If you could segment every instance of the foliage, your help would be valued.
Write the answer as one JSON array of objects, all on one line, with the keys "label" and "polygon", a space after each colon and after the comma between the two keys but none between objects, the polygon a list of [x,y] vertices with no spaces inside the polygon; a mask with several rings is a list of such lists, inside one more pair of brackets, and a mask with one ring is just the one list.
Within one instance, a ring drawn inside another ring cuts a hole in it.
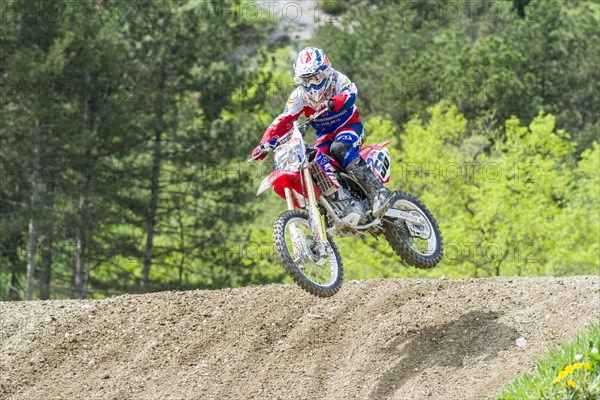
[{"label": "foliage", "polygon": [[[440,103],[430,109],[426,121],[416,116],[406,124],[402,136],[391,145],[392,167],[391,187],[417,195],[432,211],[439,223],[445,242],[445,256],[440,266],[428,272],[402,266],[385,241],[376,241],[371,238],[339,240],[350,280],[361,277],[440,277],[475,277],[505,275],[548,275],[597,274],[600,270],[600,261],[597,256],[600,226],[588,217],[599,214],[597,197],[599,161],[598,144],[584,153],[576,164],[576,150],[567,133],[556,129],[554,116],[541,113],[526,127],[516,118],[509,119],[503,128],[495,126],[492,121],[482,122],[479,130],[471,131],[469,121],[459,112],[457,106]],[[393,137],[393,125],[390,121],[375,117],[367,120],[367,143],[375,143]]]},{"label": "foliage", "polygon": [[[454,102],[468,119],[473,120],[493,109],[500,122],[514,116],[529,122],[541,110],[554,114],[560,127],[572,133],[580,151],[589,147],[598,134],[599,74],[600,23],[597,2],[551,0],[523,5],[487,0],[474,3],[469,1],[443,2],[430,0],[399,2],[378,0],[350,8],[339,23],[327,23],[316,32],[316,43],[328,50],[331,61],[359,84],[361,103],[368,114],[383,114],[400,126],[417,113],[423,118],[427,108],[442,100]],[[524,9],[525,17],[519,16],[519,9]]]},{"label": "foliage", "polygon": [[[55,2],[56,8],[71,7],[72,17],[48,18],[31,10],[45,10],[43,2],[16,1],[5,6],[7,24],[2,23],[2,80],[12,91],[2,96],[2,113],[0,205],[2,211],[0,297],[15,299],[22,296],[28,238],[27,221],[35,221],[37,238],[36,265],[48,265],[52,272],[52,297],[102,296],[123,291],[138,291],[148,225],[152,226],[154,241],[151,251],[151,290],[192,287],[221,287],[248,283],[237,256],[224,258],[211,245],[244,237],[242,222],[253,216],[253,207],[241,207],[250,196],[247,172],[239,167],[247,148],[230,146],[237,141],[248,148],[247,129],[252,128],[222,117],[226,109],[235,107],[231,81],[242,85],[248,78],[248,57],[238,51],[241,39],[259,47],[272,26],[267,20],[250,21],[235,15],[241,11],[239,0],[210,4],[194,2],[144,2],[124,7],[123,3],[105,0],[86,10],[83,3]],[[37,167],[29,156],[36,148],[41,153]],[[83,293],[76,291],[72,280],[82,279]],[[30,201],[34,188],[39,194],[38,201]],[[155,192],[157,200],[153,211],[150,199]],[[225,10],[229,18],[224,22],[220,16]]]}]

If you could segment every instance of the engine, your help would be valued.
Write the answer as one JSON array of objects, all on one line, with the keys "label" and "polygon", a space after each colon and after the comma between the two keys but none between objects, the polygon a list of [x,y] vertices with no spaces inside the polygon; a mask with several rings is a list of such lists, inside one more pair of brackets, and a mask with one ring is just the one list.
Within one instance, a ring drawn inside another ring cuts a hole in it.
[{"label": "engine", "polygon": [[356,225],[364,223],[367,219],[366,215],[368,208],[364,201],[359,200],[346,189],[340,186],[337,191],[328,198],[338,217],[351,225]]}]

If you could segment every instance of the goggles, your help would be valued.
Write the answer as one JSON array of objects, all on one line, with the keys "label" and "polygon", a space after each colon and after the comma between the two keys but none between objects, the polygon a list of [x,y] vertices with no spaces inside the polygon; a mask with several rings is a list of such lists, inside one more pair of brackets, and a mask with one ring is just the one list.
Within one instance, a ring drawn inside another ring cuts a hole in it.
[{"label": "goggles", "polygon": [[322,70],[310,75],[304,75],[294,78],[294,82],[307,88],[312,87],[317,87],[321,85],[323,81],[327,79],[329,75],[329,71]]}]

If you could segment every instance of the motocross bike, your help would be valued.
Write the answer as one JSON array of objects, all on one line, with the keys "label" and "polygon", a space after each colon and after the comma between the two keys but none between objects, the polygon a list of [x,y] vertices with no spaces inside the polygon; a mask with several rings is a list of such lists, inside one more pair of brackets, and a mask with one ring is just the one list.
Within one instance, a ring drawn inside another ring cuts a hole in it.
[{"label": "motocross bike", "polygon": [[[278,139],[274,144],[264,143],[258,155],[248,161],[255,161],[270,152],[274,152],[275,170],[263,180],[257,192],[257,197],[272,186],[275,192],[287,201],[287,210],[275,220],[273,233],[275,253],[281,264],[295,282],[307,292],[320,297],[330,297],[341,289],[343,278],[343,268],[342,261],[333,237],[357,236],[368,233],[376,237],[383,236],[404,262],[419,268],[432,268],[442,259],[443,241],[439,228],[430,211],[415,197],[401,191],[396,192],[388,210],[379,218],[371,215],[372,197],[355,178],[346,173],[337,165],[333,180],[316,161],[318,149],[306,146],[303,137],[313,120],[329,110],[325,109],[307,118],[302,124],[295,121],[290,132]],[[385,184],[390,180],[390,154],[386,147],[391,141],[365,147],[359,151],[360,156],[370,165],[375,175]],[[335,166],[335,160],[328,158]]]}]

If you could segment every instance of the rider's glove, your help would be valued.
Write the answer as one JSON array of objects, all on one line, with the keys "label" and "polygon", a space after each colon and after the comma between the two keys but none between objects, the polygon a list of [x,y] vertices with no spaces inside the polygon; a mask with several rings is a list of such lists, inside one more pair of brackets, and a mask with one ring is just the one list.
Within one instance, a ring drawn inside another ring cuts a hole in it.
[{"label": "rider's glove", "polygon": [[267,155],[267,153],[265,151],[263,154],[263,147],[264,146],[260,145],[255,148],[254,149],[252,153],[252,158],[256,160],[263,160]]},{"label": "rider's glove", "polygon": [[328,111],[333,111],[334,109],[334,103],[332,100],[328,100],[327,102],[320,103],[317,108],[317,112],[319,112],[326,109]]},{"label": "rider's glove", "polygon": [[253,159],[258,160],[263,160],[267,155],[269,151],[267,150],[274,148],[277,138],[275,138],[271,140],[272,141],[262,143],[253,150],[252,155]]}]

